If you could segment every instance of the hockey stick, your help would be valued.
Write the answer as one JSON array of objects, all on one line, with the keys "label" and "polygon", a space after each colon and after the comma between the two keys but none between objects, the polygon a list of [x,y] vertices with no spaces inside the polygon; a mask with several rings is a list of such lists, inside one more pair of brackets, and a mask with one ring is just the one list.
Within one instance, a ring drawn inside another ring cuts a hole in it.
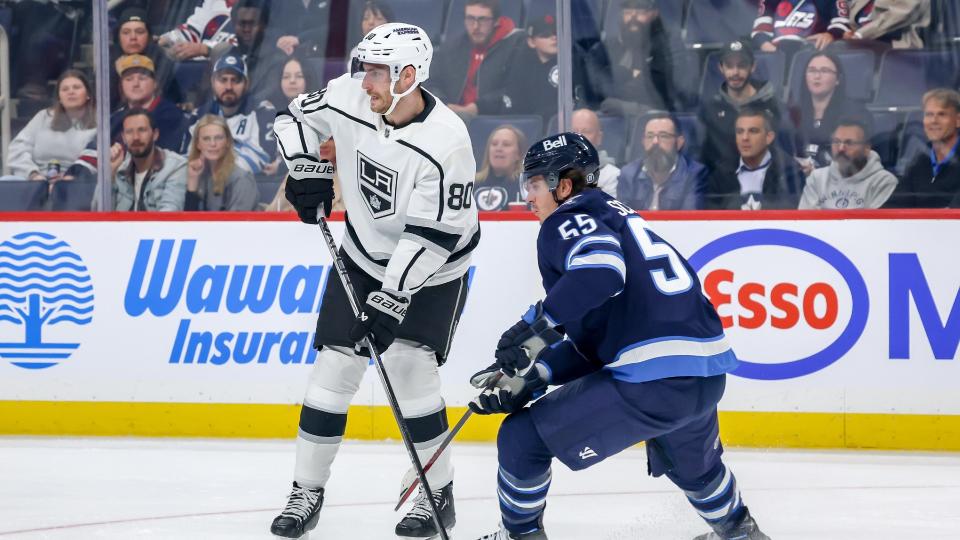
[{"label": "hockey stick", "polygon": [[[462,428],[473,413],[472,409],[468,408],[467,410],[443,441],[423,469],[425,475],[439,458],[446,448]],[[408,471],[404,478],[401,487],[401,496],[393,511],[397,511],[404,504],[419,484],[419,478],[415,475],[409,474],[414,471]],[[498,372],[487,385],[484,390],[488,390],[494,387],[503,375],[503,372]]]},{"label": "hockey stick", "polygon": [[[419,481],[424,487],[427,492],[427,498],[430,504],[434,523],[442,540],[450,540],[441,520],[438,507],[426,478],[425,473],[417,454],[407,425],[403,417],[394,391],[386,373],[380,354],[377,350],[369,334],[364,338],[365,344],[371,354],[394,417],[398,425],[404,445],[412,462]],[[318,222],[341,282],[346,292],[355,316],[359,316],[361,305],[346,269],[343,261],[338,252],[335,240],[323,214],[323,208],[319,208],[321,215]]]}]

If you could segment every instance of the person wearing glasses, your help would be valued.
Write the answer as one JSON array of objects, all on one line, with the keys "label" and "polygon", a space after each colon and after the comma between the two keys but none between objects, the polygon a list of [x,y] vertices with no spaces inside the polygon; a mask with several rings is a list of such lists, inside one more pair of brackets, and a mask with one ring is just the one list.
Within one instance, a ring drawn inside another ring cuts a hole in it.
[{"label": "person wearing glasses", "polygon": [[704,208],[708,174],[706,167],[681,153],[685,144],[684,136],[680,133],[678,121],[667,112],[654,112],[645,117],[646,123],[642,133],[643,157],[628,164],[621,170],[617,186],[618,199],[637,210],[691,210]]},{"label": "person wearing glasses", "polygon": [[192,140],[187,160],[186,190],[184,211],[251,211],[255,209],[260,195],[252,173],[238,165],[239,160],[234,150],[234,143],[230,128],[224,118],[209,113],[199,119],[196,126],[196,134]]},{"label": "person wearing glasses", "polygon": [[438,53],[435,62],[438,67],[431,83],[431,89],[439,99],[447,102],[449,108],[464,117],[472,117],[478,114],[478,75],[483,65],[485,88],[501,88],[508,63],[504,61],[489,63],[484,62],[489,58],[509,56],[523,37],[523,32],[517,29],[513,20],[501,14],[499,0],[467,0],[464,10],[464,32],[449,40]]},{"label": "person wearing glasses", "polygon": [[842,64],[837,56],[829,52],[816,52],[809,60],[804,70],[805,84],[801,86],[799,94],[791,105],[790,114],[796,128],[798,156],[805,175],[809,175],[816,168],[830,164],[830,140],[839,120],[842,115],[870,118],[870,114],[862,102],[847,97],[846,82]]},{"label": "person wearing glasses", "polygon": [[883,167],[878,154],[871,149],[869,121],[853,116],[845,116],[839,120],[831,138],[832,163],[828,166],[817,169],[808,177],[798,209],[834,209],[839,210],[880,208],[888,200],[898,184],[897,178]]}]

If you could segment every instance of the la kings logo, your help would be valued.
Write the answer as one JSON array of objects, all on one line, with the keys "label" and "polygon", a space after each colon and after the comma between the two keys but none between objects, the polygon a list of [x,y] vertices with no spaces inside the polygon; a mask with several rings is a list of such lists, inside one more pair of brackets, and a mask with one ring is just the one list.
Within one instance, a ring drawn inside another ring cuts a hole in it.
[{"label": "la kings logo", "polygon": [[358,178],[360,191],[372,215],[376,219],[391,216],[396,212],[395,193],[398,174],[397,172],[377,162],[358,151],[357,156],[357,164]]}]

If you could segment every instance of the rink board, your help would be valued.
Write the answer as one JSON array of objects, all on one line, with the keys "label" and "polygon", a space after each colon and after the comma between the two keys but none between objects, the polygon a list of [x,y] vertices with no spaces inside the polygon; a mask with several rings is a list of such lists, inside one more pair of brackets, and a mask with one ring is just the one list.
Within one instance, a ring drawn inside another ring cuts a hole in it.
[{"label": "rink board", "polygon": [[[335,278],[319,230],[268,214],[143,216],[64,214],[56,216],[18,214],[0,223],[0,434],[32,434],[283,437],[295,435],[298,407],[315,354],[309,347],[325,280]],[[960,449],[960,294],[959,212],[941,211],[843,213],[650,213],[649,224],[691,262],[727,325],[726,331],[743,365],[729,380],[721,410],[726,442],[753,446]],[[516,214],[483,220],[483,239],[472,262],[471,289],[448,363],[441,371],[446,402],[455,421],[475,391],[465,382],[473,372],[489,364],[498,335],[543,294],[536,267],[535,242],[539,224]],[[372,367],[351,408],[348,437],[379,439],[397,436]],[[474,418],[463,433],[467,440],[494,440],[498,418]],[[337,238],[343,232],[342,222],[331,223]]]}]

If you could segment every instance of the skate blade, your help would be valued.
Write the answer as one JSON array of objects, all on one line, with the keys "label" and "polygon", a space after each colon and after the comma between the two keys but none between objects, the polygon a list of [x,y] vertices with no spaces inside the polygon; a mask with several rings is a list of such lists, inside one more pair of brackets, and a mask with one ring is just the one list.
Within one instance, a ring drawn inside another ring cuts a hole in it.
[{"label": "skate blade", "polygon": [[[453,535],[453,528],[448,528],[446,529],[445,529],[447,533],[447,537],[451,540],[453,540],[454,536]],[[433,536],[426,539],[427,540],[441,540],[441,535],[438,534]]]},{"label": "skate blade", "polygon": [[309,540],[310,534],[309,530],[308,532],[305,532],[302,536],[294,538],[276,535],[273,535],[273,539],[274,538],[278,540]]}]

